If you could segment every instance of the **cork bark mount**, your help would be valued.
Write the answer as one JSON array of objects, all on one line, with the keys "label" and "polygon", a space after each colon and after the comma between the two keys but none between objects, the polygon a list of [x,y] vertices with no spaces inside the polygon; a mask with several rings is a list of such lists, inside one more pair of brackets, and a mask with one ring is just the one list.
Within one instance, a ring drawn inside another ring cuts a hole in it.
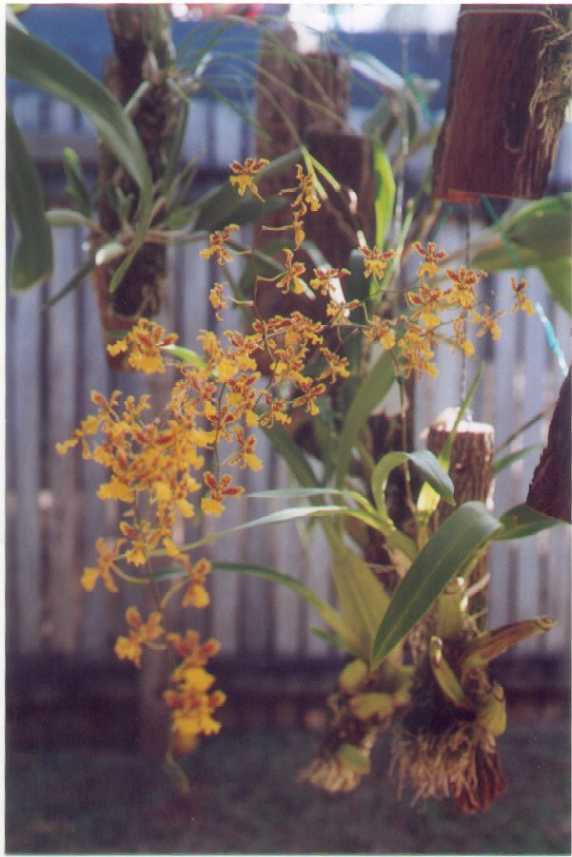
[{"label": "cork bark mount", "polygon": [[539,198],[544,194],[572,87],[572,71],[570,7],[562,6],[477,4],[461,7],[452,60],[452,72],[446,117],[434,155],[434,197],[463,202],[478,194],[512,198]]},{"label": "cork bark mount", "polygon": [[[159,180],[166,163],[169,147],[178,117],[178,99],[166,82],[166,72],[174,56],[168,16],[155,7],[135,6],[112,6],[106,12],[113,40],[114,53],[106,71],[106,86],[125,105],[145,80],[150,84],[131,116],[146,152],[153,180]],[[143,315],[151,317],[159,311],[166,270],[166,250],[164,246],[146,244],[138,252],[114,294],[109,293],[109,282],[118,263],[102,266],[96,270],[95,283],[102,325],[105,331],[120,331],[130,328],[134,318]],[[123,195],[131,197],[131,213],[135,212],[138,201],[138,191],[132,179],[106,148],[101,144],[98,177],[100,191],[99,214],[101,227],[112,236],[119,233],[121,226],[112,198],[114,189],[119,189]]]}]

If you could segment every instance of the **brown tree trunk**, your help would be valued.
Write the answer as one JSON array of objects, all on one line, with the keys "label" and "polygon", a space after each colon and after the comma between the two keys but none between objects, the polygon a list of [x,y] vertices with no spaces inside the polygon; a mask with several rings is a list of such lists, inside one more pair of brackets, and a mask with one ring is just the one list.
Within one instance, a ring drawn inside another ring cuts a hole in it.
[{"label": "brown tree trunk", "polygon": [[[450,475],[454,485],[456,505],[471,501],[482,501],[491,509],[494,484],[493,473],[494,443],[494,428],[490,424],[465,420],[461,420],[452,448],[450,463]],[[453,408],[446,410],[429,428],[427,439],[427,448],[437,455],[441,452],[452,430],[457,411]],[[472,610],[475,614],[481,614],[480,624],[484,625],[487,597],[485,585],[478,596],[471,600]],[[474,569],[468,582],[469,587],[478,585],[487,575],[487,558],[482,558]],[[435,530],[455,508],[442,501],[437,508],[432,524]]]},{"label": "brown tree trunk", "polygon": [[[178,99],[168,85],[165,73],[174,56],[168,11],[160,6],[111,6],[106,12],[113,39],[114,55],[109,64],[106,75],[107,87],[125,105],[145,80],[149,86],[131,117],[142,141],[154,181],[160,177],[165,166],[168,149],[178,118]],[[97,268],[95,282],[101,321],[106,335],[129,329],[135,319],[142,315],[151,317],[159,311],[166,267],[166,247],[146,244],[139,250],[114,294],[109,293],[110,280],[119,262]],[[112,196],[117,189],[126,196],[131,196],[131,216],[136,211],[139,195],[133,180],[102,144],[98,180],[100,191],[99,216],[102,227],[111,235],[117,234],[121,226]],[[111,361],[118,368],[121,361]]]},{"label": "brown tree trunk", "polygon": [[461,202],[479,194],[504,197],[539,198],[544,194],[572,86],[570,6],[477,4],[461,6],[454,48],[446,117],[434,155],[433,196]]},{"label": "brown tree trunk", "polygon": [[[263,48],[258,75],[257,118],[262,131],[257,140],[257,155],[271,160],[294,149],[302,139],[311,152],[334,176],[343,187],[338,195],[324,182],[329,196],[319,213],[306,219],[305,226],[308,240],[313,242],[333,267],[347,266],[351,251],[357,247],[356,229],[362,229],[368,241],[372,241],[374,226],[374,184],[371,147],[368,139],[347,131],[345,120],[349,106],[349,69],[345,61],[337,55],[324,53],[296,54],[296,61],[287,61],[270,39]],[[290,175],[266,180],[263,186],[264,195],[268,195],[294,183],[294,169]],[[281,210],[265,222],[265,226],[280,226],[290,222],[289,210]],[[290,51],[295,52],[296,38],[294,31],[285,30],[284,43]],[[259,230],[256,241],[263,244],[276,235]]]},{"label": "brown tree trunk", "polygon": [[567,522],[572,522],[571,484],[572,472],[571,444],[572,445],[571,371],[570,370],[560,390],[558,400],[550,422],[547,444],[542,453],[539,463],[536,468],[530,485],[526,501],[528,505],[540,512]]},{"label": "brown tree trunk", "polygon": [[[306,218],[305,227],[308,241],[316,245],[331,266],[348,267],[351,252],[358,247],[358,230],[362,232],[370,247],[375,242],[375,211],[376,179],[373,170],[373,154],[370,139],[352,132],[345,125],[349,102],[350,70],[345,60],[333,54],[315,52],[297,55],[289,61],[275,47],[271,38],[263,48],[258,76],[257,120],[265,133],[258,138],[258,155],[271,160],[295,148],[301,138],[313,156],[329,170],[342,186],[338,194],[323,180],[329,196],[319,212]],[[408,383],[405,427],[400,415],[389,417],[382,413],[369,419],[371,452],[376,460],[387,451],[411,448],[413,441],[412,383]],[[309,301],[305,296],[283,295],[274,289],[264,289],[259,300],[261,312],[266,315],[277,313],[287,314],[298,308],[313,318],[325,319],[325,300]],[[391,512],[398,526],[406,525],[410,515],[406,504],[404,474],[397,472],[391,475]],[[366,560],[379,566],[388,566],[389,558],[385,550],[383,536],[370,530],[364,553]],[[310,420],[303,420],[300,427],[295,426],[296,442],[319,457],[319,446]],[[263,194],[268,195],[294,183],[294,169],[290,176],[270,179],[263,189]],[[287,208],[276,213],[264,225],[275,227],[290,223],[291,217]],[[284,45],[293,53],[296,49],[296,33],[289,28],[283,35]],[[263,245],[277,236],[260,228],[256,241]],[[302,257],[310,272],[313,266],[311,259],[302,253]],[[335,388],[331,393],[335,411],[339,410]]]}]

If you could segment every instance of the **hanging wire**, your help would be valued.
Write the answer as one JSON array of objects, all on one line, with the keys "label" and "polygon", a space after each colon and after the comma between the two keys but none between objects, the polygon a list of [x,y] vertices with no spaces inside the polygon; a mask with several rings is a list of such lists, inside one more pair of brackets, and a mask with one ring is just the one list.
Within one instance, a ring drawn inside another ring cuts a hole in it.
[{"label": "hanging wire", "polygon": [[535,301],[536,313],[542,325],[548,346],[555,358],[563,377],[567,377],[568,369],[565,356],[553,326],[551,322],[546,315],[542,306],[539,301]]},{"label": "hanging wire", "polygon": [[[471,238],[472,216],[472,206],[471,202],[467,202],[465,206],[465,265],[468,269],[471,261]],[[462,357],[460,380],[460,396],[459,401],[462,402],[466,399],[468,384],[468,359],[467,354],[463,350]],[[473,419],[471,407],[467,407],[465,415],[465,420],[470,421]],[[466,314],[465,312],[464,326],[466,332]]]},{"label": "hanging wire", "polygon": [[409,33],[400,33],[400,72],[405,84],[401,94],[400,115],[400,160],[401,166],[397,180],[395,208],[395,225],[394,232],[396,239],[400,235],[403,226],[404,212],[405,182],[405,163],[409,153],[410,142],[409,137],[408,106],[407,90],[408,86],[409,48]]},{"label": "hanging wire", "polygon": [[[568,371],[566,360],[563,350],[553,326],[546,314],[543,307],[539,301],[535,301],[536,315],[542,325],[547,345],[554,356],[562,374],[566,378]],[[481,203],[484,209],[491,219],[493,224],[508,252],[517,271],[517,278],[520,279],[523,275],[524,268],[518,246],[506,234],[501,221],[497,215],[489,199],[485,196],[481,196]]]}]

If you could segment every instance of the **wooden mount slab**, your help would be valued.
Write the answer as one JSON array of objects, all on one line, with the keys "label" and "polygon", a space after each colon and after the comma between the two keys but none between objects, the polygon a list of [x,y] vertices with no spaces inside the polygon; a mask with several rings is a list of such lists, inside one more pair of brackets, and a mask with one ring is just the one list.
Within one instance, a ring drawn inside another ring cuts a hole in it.
[{"label": "wooden mount slab", "polygon": [[[494,428],[491,424],[464,419],[459,424],[451,454],[450,475],[455,487],[455,498],[458,504],[474,500],[480,500],[492,507],[494,439]],[[457,408],[448,408],[439,416],[429,428],[427,435],[427,446],[436,456],[440,453],[452,431],[457,412]],[[439,523],[453,511],[453,507],[443,503],[438,507]]]},{"label": "wooden mount slab", "polygon": [[[141,100],[132,119],[146,154],[153,181],[157,181],[162,174],[179,115],[177,97],[159,74],[157,80],[151,78],[146,66],[153,59],[158,71],[165,70],[174,58],[174,50],[167,18],[151,44],[147,35],[150,24],[149,9],[142,5],[124,6],[108,7],[107,16],[115,52],[108,62],[105,75],[106,85],[121,103],[125,104],[145,80],[152,84]],[[140,248],[114,294],[109,294],[109,282],[122,259],[100,268],[94,279],[103,333],[129,329],[140,315],[152,317],[159,313],[166,279],[167,254],[164,245],[146,244]],[[107,233],[114,236],[120,227],[118,216],[105,191],[111,186],[119,187],[125,195],[131,195],[136,203],[140,193],[131,177],[108,149],[99,142],[98,181],[101,191],[98,207],[99,222]],[[128,368],[125,360],[115,361],[110,359],[111,368]]]},{"label": "wooden mount slab", "polygon": [[[371,243],[374,232],[374,202],[375,188],[372,173],[372,153],[370,140],[348,130],[345,121],[349,106],[349,66],[343,58],[335,54],[318,52],[304,54],[296,53],[296,32],[287,29],[284,34],[284,44],[292,54],[289,59],[275,49],[271,40],[263,44],[258,74],[257,103],[257,120],[264,133],[257,137],[257,155],[271,160],[294,149],[302,140],[311,152],[334,176],[342,186],[341,192],[336,192],[322,179],[328,196],[318,214],[309,213],[305,221],[306,238],[314,243],[333,267],[347,267],[352,250],[357,246],[356,231],[360,228]],[[258,310],[266,316],[278,313],[286,314],[298,309],[315,319],[324,317],[325,301],[319,300],[310,302],[303,296],[279,294],[275,289],[266,289],[258,295]],[[295,171],[293,167],[289,173],[261,181],[260,188],[263,196],[267,197],[295,184]],[[291,211],[286,208],[272,214],[263,224],[268,227],[281,227],[292,221]],[[262,249],[281,234],[258,228],[256,232],[256,245]],[[313,264],[309,256],[301,252],[300,257],[311,272]],[[290,233],[283,232],[284,244],[290,239]]]},{"label": "wooden mount slab", "polygon": [[469,201],[480,194],[511,198],[539,198],[544,194],[572,86],[570,6],[474,4],[461,6],[452,60],[452,70],[446,117],[434,155],[433,196],[453,202]]},{"label": "wooden mount slab", "polygon": [[[350,251],[355,247],[355,227],[363,229],[369,241],[374,225],[373,206],[375,189],[372,174],[372,156],[370,140],[347,130],[346,117],[349,107],[350,69],[345,59],[336,54],[319,52],[296,54],[296,32],[287,29],[284,34],[284,45],[297,57],[295,62],[275,50],[272,41],[263,46],[258,75],[257,102],[257,120],[264,133],[257,138],[257,155],[273,159],[295,148],[302,139],[312,154],[328,168],[343,186],[342,193],[336,194],[327,186],[329,198],[318,217],[307,216],[306,227],[308,238],[316,244],[333,266],[347,265]],[[260,185],[265,197],[293,184],[294,169],[290,175],[267,180]],[[265,225],[277,227],[291,221],[290,211],[284,210],[273,215]],[[261,232],[258,236],[263,244],[269,233]]]},{"label": "wooden mount slab", "polygon": [[[451,453],[450,474],[455,490],[455,499],[458,505],[466,502],[480,500],[492,508],[494,440],[494,428],[491,424],[466,420],[461,420]],[[457,412],[457,408],[447,408],[430,427],[427,434],[427,446],[436,456],[440,453],[452,431]],[[434,528],[438,527],[455,508],[441,501],[432,520]],[[470,576],[469,586],[473,586],[482,580],[487,572],[487,559],[483,558],[477,565]],[[477,598],[472,600],[472,613],[478,613],[486,611],[486,587]]]},{"label": "wooden mount slab", "polygon": [[572,445],[572,389],[571,370],[562,385],[556,406],[550,422],[547,444],[543,451],[539,462],[534,472],[526,501],[528,505],[545,514],[572,523],[571,481],[572,477],[571,449]]}]

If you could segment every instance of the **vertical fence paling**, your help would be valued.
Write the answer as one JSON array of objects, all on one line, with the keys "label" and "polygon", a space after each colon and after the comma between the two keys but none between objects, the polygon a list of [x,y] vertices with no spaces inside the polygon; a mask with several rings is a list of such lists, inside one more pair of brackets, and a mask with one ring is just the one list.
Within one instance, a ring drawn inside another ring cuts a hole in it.
[{"label": "vertical fence paling", "polygon": [[[78,295],[80,312],[79,317],[80,330],[79,345],[80,388],[78,392],[80,414],[87,414],[93,410],[90,395],[93,390],[107,396],[110,392],[110,374],[103,348],[103,339],[95,292],[90,280],[86,279],[82,284]],[[81,641],[81,651],[87,658],[102,658],[110,644],[113,628],[118,622],[116,602],[109,602],[109,594],[99,585],[91,595],[82,591],[81,598],[83,619]],[[82,501],[82,520],[80,530],[81,541],[80,546],[82,561],[91,563],[95,562],[95,548],[96,538],[108,536],[108,515],[105,507],[97,497],[96,492],[102,476],[102,468],[94,462],[89,462],[80,468],[80,481]]]},{"label": "vertical fence paling", "polygon": [[[46,589],[49,629],[49,644],[56,651],[70,654],[74,652],[78,641],[80,622],[80,591],[77,571],[81,564],[78,549],[79,528],[82,521],[78,480],[78,459],[76,455],[61,457],[52,453],[56,442],[68,438],[73,432],[77,424],[78,347],[80,336],[77,321],[78,300],[75,293],[71,298],[58,302],[48,313],[48,355],[47,362],[48,404],[48,424],[50,499],[48,518],[48,540],[49,572]],[[73,273],[76,254],[76,236],[72,230],[54,230],[54,270],[48,293],[53,296]]]},{"label": "vertical fence paling", "polygon": [[[86,280],[82,287],[44,315],[41,289],[8,299],[8,393],[8,590],[9,642],[16,655],[42,652],[47,644],[53,651],[109,660],[115,636],[123,630],[125,606],[142,601],[138,593],[113,597],[102,590],[86,597],[79,585],[82,567],[94,561],[96,537],[115,533],[117,510],[94,496],[102,475],[101,468],[71,455],[61,460],[54,451],[54,442],[67,438],[88,407],[92,387],[106,393],[118,386],[133,394],[149,390],[149,382],[107,369],[93,292]],[[211,580],[212,603],[208,612],[198,611],[201,629],[220,638],[226,655],[324,656],[329,648],[308,631],[317,618],[291,591],[274,589],[269,583],[221,572]],[[528,651],[564,651],[570,634],[569,595],[570,538],[565,530],[547,535],[537,544],[498,545],[493,548],[490,619],[493,626],[544,611],[559,618],[561,624],[542,641],[528,643]],[[505,321],[503,338],[487,353],[483,389],[475,406],[475,418],[493,420],[498,445],[514,430],[515,424],[555,401],[560,381],[537,318],[518,320],[512,316]],[[270,530],[253,530],[227,538],[210,548],[212,558],[272,565],[302,579],[326,598],[330,591],[328,548],[317,524],[311,536],[292,523]],[[213,321],[208,303],[209,267],[199,258],[197,244],[171,250],[174,263],[163,320],[177,329],[184,343],[192,345],[199,330]],[[228,108],[197,101],[192,105],[192,132],[185,144],[185,155],[206,158],[210,168],[243,156],[249,129],[229,117]],[[418,384],[418,430],[429,424],[443,407],[458,403],[460,362],[439,354],[440,379]],[[497,478],[495,505],[497,513],[525,499],[527,482],[538,459],[537,451],[524,463],[515,464]],[[77,264],[80,238],[78,232],[55,230],[56,268],[48,293],[54,295]],[[248,478],[249,489],[288,485],[286,469],[261,437],[258,448],[264,449],[265,470]],[[532,277],[532,292],[542,301],[570,361],[569,319],[562,309],[551,310],[544,285]],[[267,503],[240,502],[232,504],[219,526],[241,523],[252,510],[271,511]],[[14,111],[29,129],[38,131],[38,99],[21,97]],[[62,133],[75,126],[75,117],[51,103],[49,121]],[[510,448],[543,441],[547,426],[537,425]],[[508,276],[501,275],[498,306],[509,306],[512,298]],[[451,223],[441,244],[460,247],[459,230]]]},{"label": "vertical fence paling", "polygon": [[42,429],[40,406],[41,362],[41,291],[37,289],[21,295],[14,299],[8,315],[8,322],[14,325],[10,339],[13,350],[9,356],[7,381],[11,394],[13,410],[8,413],[8,428],[7,437],[11,445],[8,456],[13,474],[13,497],[11,497],[9,526],[13,527],[13,548],[10,553],[7,575],[11,583],[7,595],[14,600],[7,607],[8,626],[14,629],[14,641],[20,653],[29,654],[37,651],[40,646],[40,635],[43,615],[41,557],[41,536],[39,506],[41,484],[40,433]]}]

